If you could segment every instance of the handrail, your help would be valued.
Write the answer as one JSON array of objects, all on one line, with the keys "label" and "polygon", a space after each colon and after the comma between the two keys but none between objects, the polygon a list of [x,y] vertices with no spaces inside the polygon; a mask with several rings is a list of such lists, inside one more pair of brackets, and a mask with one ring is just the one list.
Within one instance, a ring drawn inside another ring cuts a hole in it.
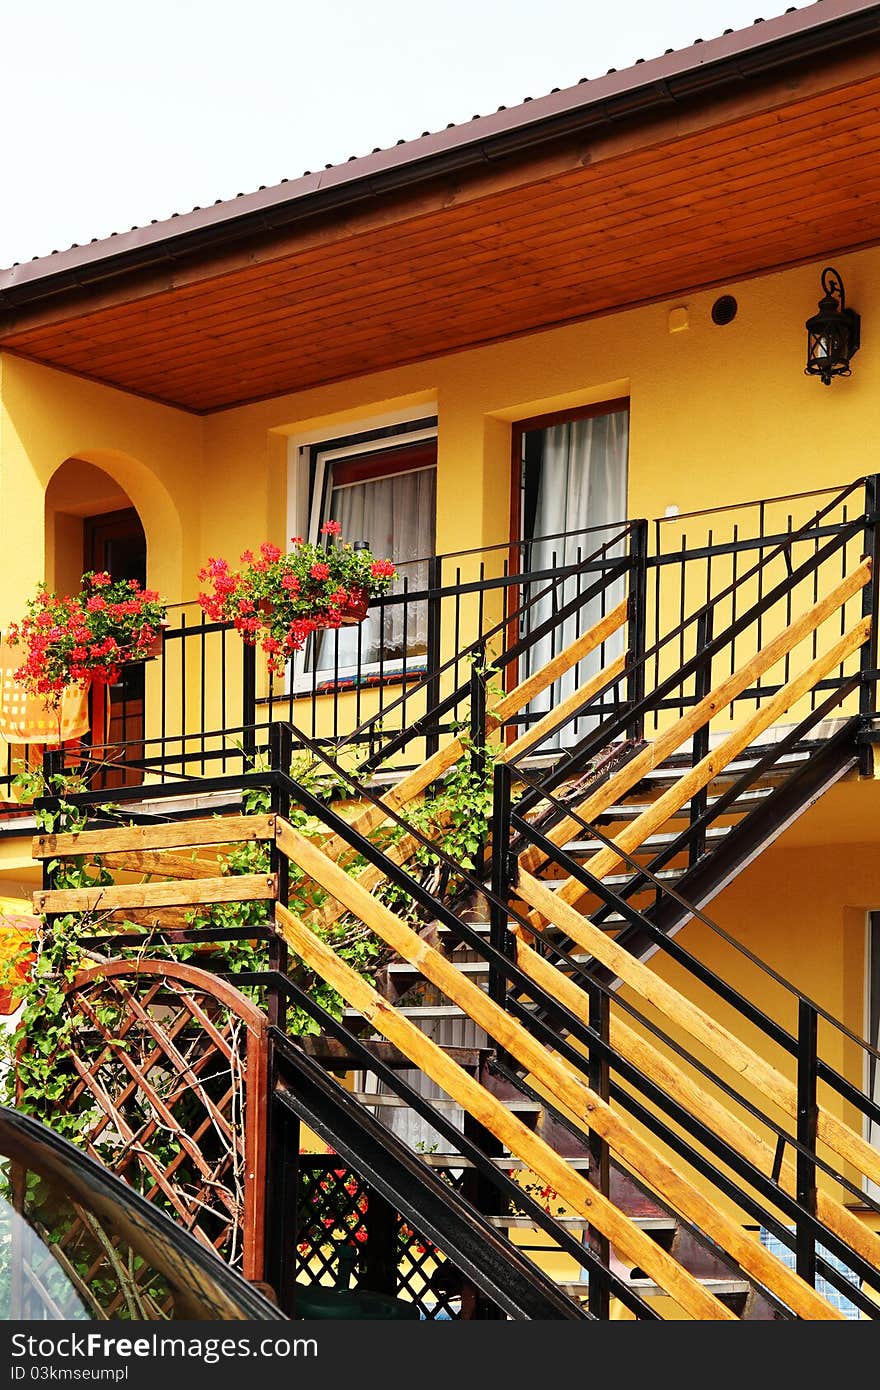
[{"label": "handrail", "polygon": [[[352,909],[382,938],[396,949],[503,1045],[549,1092],[550,1104],[590,1115],[590,1128],[618,1150],[625,1162],[650,1179],[684,1213],[693,1219],[752,1276],[797,1310],[801,1316],[829,1317],[835,1314],[802,1280],[788,1278],[790,1272],[765,1260],[762,1252],[689,1181],[651,1150],[628,1124],[590,1089],[569,1066],[561,1066],[534,1033],[542,1030],[512,1021],[506,1013],[390,911],[368,895],[320,849],[287,824],[281,824],[282,851],[293,858],[301,870]],[[374,993],[309,929],[279,906],[276,911],[283,935],[308,964],[400,1047],[404,1021],[391,1008],[380,1009],[369,1003]],[[403,1036],[415,1035],[422,1040],[409,1056],[450,1093],[471,1106],[438,1062],[442,1055],[436,1045],[408,1025]],[[572,1176],[565,1179],[557,1165],[549,1165],[548,1149],[531,1155],[531,1165],[553,1182],[578,1211],[585,1200]],[[594,1222],[605,1235],[611,1234],[605,1213],[593,1197],[590,1203]],[[498,1134],[488,1112],[493,1108],[473,1095],[471,1114],[481,1105],[483,1124]],[[514,1125],[521,1137],[505,1141],[524,1158],[525,1131]],[[573,1032],[579,1023],[555,1000],[554,1012],[563,1016]],[[570,1062],[573,1049],[556,1037],[555,1046]],[[621,1231],[614,1236],[624,1250],[634,1248]],[[728,1183],[723,1175],[713,1170],[714,1181],[723,1191]],[[691,1162],[699,1169],[705,1169],[705,1161],[692,1151]],[[741,1205],[754,1212],[752,1200],[742,1194]],[[708,1130],[702,1138],[711,1148],[715,1142]],[[660,1271],[653,1276],[669,1289]],[[307,795],[301,788],[298,799],[305,804]],[[686,1287],[673,1295],[680,1302]],[[646,1255],[639,1261],[650,1270]],[[734,1162],[727,1153],[724,1162]]]},{"label": "handrail", "polygon": [[867,477],[861,476],[846,484],[832,485],[821,488],[727,504],[680,513],[653,518],[655,524],[673,523],[697,517],[714,515],[726,512],[738,511],[792,501],[797,501],[816,496],[826,496],[833,493],[837,502],[842,501],[865,483]]},{"label": "handrail", "polygon": [[[797,1039],[685,949],[657,929],[647,916],[550,840],[539,830],[513,811],[510,820],[523,841],[530,840],[542,849],[554,863],[564,868],[590,891],[605,898],[610,906],[650,933],[662,947],[668,945],[678,964],[692,967],[703,985],[714,979],[722,999],[794,1056],[797,1052]],[[728,932],[703,909],[693,905],[668,881],[660,879],[654,870],[620,847],[593,822],[588,822],[548,792],[541,798],[573,818],[593,838],[620,857],[633,874],[646,882],[659,894],[673,900],[733,950],[799,1003],[808,1004],[821,1020],[880,1062],[880,1049],[851,1030],[810,996],[793,984]],[[880,1104],[865,1097],[868,1113],[880,1124]],[[830,1082],[838,1074],[830,1069],[823,1079]],[[530,933],[536,930],[534,922],[529,919],[525,925]],[[519,771],[518,779],[528,783],[528,775]],[[574,967],[587,978],[582,965]]]}]

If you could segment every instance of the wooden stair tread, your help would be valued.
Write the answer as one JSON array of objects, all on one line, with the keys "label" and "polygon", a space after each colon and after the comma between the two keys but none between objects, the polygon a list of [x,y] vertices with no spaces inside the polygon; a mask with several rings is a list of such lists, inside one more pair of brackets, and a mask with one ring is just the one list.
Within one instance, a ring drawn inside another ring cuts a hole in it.
[{"label": "wooden stair tread", "polygon": [[[352,1097],[364,1105],[380,1108],[409,1109],[409,1102],[394,1093],[386,1094],[379,1094],[371,1092],[351,1092]],[[507,1108],[513,1112],[535,1113],[541,1109],[540,1102],[525,1100],[504,1101]],[[460,1103],[445,1097],[427,1099],[432,1107],[439,1109],[461,1109]]]},{"label": "wooden stair tread", "polygon": [[[758,804],[771,795],[775,788],[759,786],[748,790],[735,800],[723,814],[728,815],[735,815],[745,811]],[[595,823],[602,825],[611,822],[636,818],[645,808],[646,802],[639,803],[623,803],[609,808],[596,817]],[[690,803],[686,802],[683,806],[670,814],[669,820],[687,819],[690,812]],[[720,795],[707,797],[707,807],[711,808],[721,799]]]},{"label": "wooden stair tread", "polygon": [[[489,1223],[503,1229],[536,1229],[536,1224],[533,1218],[526,1215],[502,1215],[485,1216]],[[656,1217],[630,1216],[630,1220],[642,1230],[674,1231],[678,1224],[674,1218]],[[554,1223],[569,1230],[590,1230],[590,1223],[588,1219],[582,1217],[554,1216]]]},{"label": "wooden stair tread", "polygon": [[[751,1286],[746,1280],[712,1278],[695,1276],[703,1287],[717,1296],[728,1296],[750,1292]],[[668,1297],[666,1291],[649,1279],[623,1279],[622,1281],[630,1288],[648,1297]],[[565,1293],[588,1296],[588,1282],[585,1277],[583,1280],[556,1280],[558,1285]]]},{"label": "wooden stair tread", "polygon": [[[675,831],[659,833],[648,838],[639,846],[638,855],[658,849],[673,843],[679,837],[681,832]],[[564,853],[571,855],[594,853],[605,847],[603,841],[586,839],[579,841],[572,841],[562,847]],[[705,831],[706,842],[718,842],[729,833],[730,827],[720,828],[710,828]],[[687,846],[683,846],[682,852],[687,853]],[[589,868],[588,862],[584,867]]]},{"label": "wooden stair tread", "polygon": [[[471,1159],[454,1153],[428,1152],[417,1154],[428,1166],[454,1170],[472,1169],[476,1166]],[[528,1165],[518,1158],[500,1155],[492,1157],[491,1161],[495,1167],[507,1171],[529,1171]],[[578,1157],[567,1157],[566,1161],[572,1168],[582,1171],[588,1171],[590,1167],[590,1158],[583,1156]]]}]

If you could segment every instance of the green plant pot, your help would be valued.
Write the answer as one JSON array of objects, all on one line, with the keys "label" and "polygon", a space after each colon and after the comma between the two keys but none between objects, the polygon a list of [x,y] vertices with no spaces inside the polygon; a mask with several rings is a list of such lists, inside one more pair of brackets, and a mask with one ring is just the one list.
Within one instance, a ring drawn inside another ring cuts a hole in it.
[{"label": "green plant pot", "polygon": [[419,1320],[420,1314],[416,1304],[376,1292],[356,1289],[338,1290],[323,1288],[297,1287],[295,1295],[295,1318],[304,1320],[321,1319],[404,1319]]}]

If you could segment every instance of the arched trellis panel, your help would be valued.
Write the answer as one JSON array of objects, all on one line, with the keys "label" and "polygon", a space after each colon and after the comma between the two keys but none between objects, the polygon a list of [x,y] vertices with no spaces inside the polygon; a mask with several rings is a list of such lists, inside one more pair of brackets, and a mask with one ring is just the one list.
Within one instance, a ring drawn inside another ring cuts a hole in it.
[{"label": "arched trellis panel", "polygon": [[94,1157],[139,1190],[250,1280],[264,1279],[268,1052],[266,1018],[240,991],[206,971],[184,963],[116,960],[81,971],[67,989],[66,1004],[74,1024],[75,1052],[65,1063],[72,1070],[71,1083],[61,1103],[67,1112],[81,1117],[80,1143]]}]

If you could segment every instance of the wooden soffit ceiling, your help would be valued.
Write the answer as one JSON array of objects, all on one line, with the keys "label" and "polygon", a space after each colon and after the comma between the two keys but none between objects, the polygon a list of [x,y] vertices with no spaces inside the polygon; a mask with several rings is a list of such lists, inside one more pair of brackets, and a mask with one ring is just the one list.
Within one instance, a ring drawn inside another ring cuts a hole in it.
[{"label": "wooden soffit ceiling", "polygon": [[23,309],[7,319],[0,347],[188,410],[205,412],[422,359],[789,265],[880,239],[880,81],[876,58],[865,56],[761,92],[749,91],[702,108],[572,141],[540,160],[506,161],[487,172],[378,200],[349,214],[179,270],[173,268],[75,305]]}]

